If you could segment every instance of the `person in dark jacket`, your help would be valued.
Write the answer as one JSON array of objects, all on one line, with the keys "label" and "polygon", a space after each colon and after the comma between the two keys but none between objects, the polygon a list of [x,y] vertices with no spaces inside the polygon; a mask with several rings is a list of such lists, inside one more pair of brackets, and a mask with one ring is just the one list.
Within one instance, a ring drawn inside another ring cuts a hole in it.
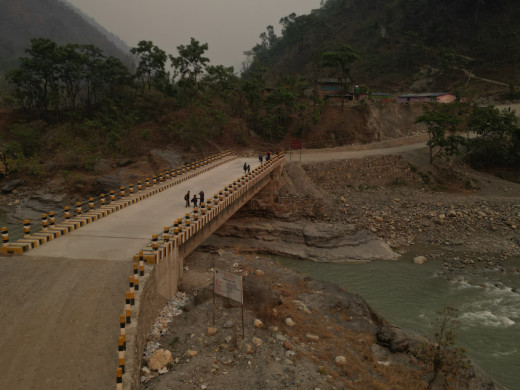
[{"label": "person in dark jacket", "polygon": [[261,154],[260,153],[259,158],[260,164],[264,163],[263,162],[263,155]]},{"label": "person in dark jacket", "polygon": [[202,205],[205,201],[205,195],[203,191],[200,191],[199,194],[199,204]]},{"label": "person in dark jacket", "polygon": [[247,164],[248,163],[244,162],[244,165],[243,168],[245,174],[247,170]]},{"label": "person in dark jacket", "polygon": [[186,203],[186,206],[184,207],[190,207],[190,191],[189,191],[185,194],[184,199]]},{"label": "person in dark jacket", "polygon": [[193,204],[194,209],[196,206],[197,208],[197,197],[194,193],[193,199],[192,197],[191,201]]}]

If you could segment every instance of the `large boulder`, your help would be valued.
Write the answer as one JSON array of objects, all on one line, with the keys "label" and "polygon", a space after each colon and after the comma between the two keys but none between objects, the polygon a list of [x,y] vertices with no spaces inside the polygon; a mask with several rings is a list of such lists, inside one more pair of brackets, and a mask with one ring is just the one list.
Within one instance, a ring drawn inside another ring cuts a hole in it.
[{"label": "large boulder", "polygon": [[399,327],[384,323],[376,333],[377,343],[378,344],[387,348],[393,353],[400,352],[407,352],[423,340],[420,336],[409,331],[405,331]]},{"label": "large boulder", "polygon": [[171,353],[169,350],[161,349],[157,349],[153,354],[149,361],[148,366],[152,371],[157,371],[167,366],[167,364],[173,362],[173,358]]},{"label": "large boulder", "polygon": [[30,197],[21,199],[12,212],[8,217],[8,221],[12,223],[18,223],[24,219],[28,219],[35,220],[40,219],[43,213],[48,213],[51,211],[59,212],[66,205],[67,197],[63,194],[52,194],[41,191],[37,191]]},{"label": "large boulder", "polygon": [[6,194],[10,193],[17,188],[22,185],[25,184],[25,180],[23,179],[16,179],[8,182],[1,187],[1,192]]}]

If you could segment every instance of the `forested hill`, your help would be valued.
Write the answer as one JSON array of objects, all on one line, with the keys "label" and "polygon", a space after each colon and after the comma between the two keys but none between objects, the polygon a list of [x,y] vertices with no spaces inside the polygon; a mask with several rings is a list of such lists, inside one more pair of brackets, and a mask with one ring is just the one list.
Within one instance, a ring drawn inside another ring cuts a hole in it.
[{"label": "forested hill", "polygon": [[350,45],[360,58],[352,64],[352,75],[356,83],[382,88],[409,86],[420,71],[428,69],[443,75],[447,86],[466,69],[482,77],[487,77],[508,84],[519,84],[520,73],[517,69],[520,64],[520,2],[512,0],[325,0],[320,8],[307,15],[290,15],[281,19],[282,34],[278,37],[271,25],[260,36],[261,42],[250,51],[254,59],[251,70],[264,65],[270,74],[295,73],[311,76],[319,76],[323,52],[337,50],[344,45]]},{"label": "forested hill", "polygon": [[102,49],[105,54],[124,59],[125,54],[100,31],[67,4],[58,0],[0,0],[0,74],[18,66],[18,58],[24,55],[24,50],[30,46],[30,40],[34,38],[48,38],[60,44],[75,43],[92,44]]}]

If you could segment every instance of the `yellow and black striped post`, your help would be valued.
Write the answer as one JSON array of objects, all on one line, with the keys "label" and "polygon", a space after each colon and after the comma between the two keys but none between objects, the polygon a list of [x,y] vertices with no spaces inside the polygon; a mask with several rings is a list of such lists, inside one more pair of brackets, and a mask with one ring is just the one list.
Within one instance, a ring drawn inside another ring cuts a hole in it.
[{"label": "yellow and black striped post", "polygon": [[140,251],[139,254],[139,274],[140,276],[144,276],[144,256],[143,251]]},{"label": "yellow and black striped post", "polygon": [[134,192],[133,184],[131,182],[129,185],[129,193],[131,196]]},{"label": "yellow and black striped post", "polygon": [[124,335],[120,335],[118,338],[118,349],[121,353],[121,351],[126,351],[126,336]]},{"label": "yellow and black striped post", "polygon": [[121,186],[120,189],[120,197],[122,200],[125,196],[125,187]]},{"label": "yellow and black striped post", "polygon": [[150,186],[150,182],[149,178],[146,178],[145,180],[145,184],[146,188],[149,188]]},{"label": "yellow and black striped post", "polygon": [[47,232],[48,230],[48,218],[47,214],[42,214],[41,221],[42,228],[42,232]]},{"label": "yellow and black striped post", "polygon": [[50,211],[49,214],[49,226],[52,230],[55,226],[55,215],[54,211]]},{"label": "yellow and black striped post", "polygon": [[76,205],[76,215],[81,215],[82,213],[82,207],[81,202],[77,202]]},{"label": "yellow and black striped post", "polygon": [[106,202],[105,195],[103,192],[101,195],[100,193],[100,204],[101,206],[105,206]]},{"label": "yellow and black striped post", "polygon": [[139,279],[137,275],[135,275],[134,278],[134,290],[137,291],[139,290]]},{"label": "yellow and black striped post", "polygon": [[29,238],[30,236],[30,220],[26,219],[24,221],[24,238]]},{"label": "yellow and black striped post", "polygon": [[131,310],[126,308],[125,313],[126,324],[131,324]]},{"label": "yellow and black striped post", "polygon": [[93,197],[90,197],[88,203],[89,211],[92,211],[94,208],[94,201]]},{"label": "yellow and black striped post", "polygon": [[116,200],[115,196],[115,192],[116,191],[112,190],[110,192],[110,202],[114,202]]},{"label": "yellow and black striped post", "polygon": [[64,216],[65,220],[71,219],[70,218],[70,208],[69,206],[65,206],[64,209]]},{"label": "yellow and black striped post", "polygon": [[126,291],[128,292],[125,292],[125,308],[126,310],[130,309],[131,304],[131,300],[130,291]]},{"label": "yellow and black striped post", "polygon": [[129,286],[131,292],[134,287],[134,276],[132,275],[130,276],[129,277]]},{"label": "yellow and black striped post", "polygon": [[152,234],[152,250],[154,254],[155,258],[155,263],[159,262],[158,261],[158,250],[159,246],[158,241],[158,235],[154,234],[153,236]]},{"label": "yellow and black striped post", "polygon": [[139,181],[137,183],[137,191],[143,190],[142,189],[142,183],[143,182]]},{"label": "yellow and black striped post", "polygon": [[5,247],[9,246],[9,240],[8,227],[2,227],[2,246]]},{"label": "yellow and black striped post", "polygon": [[153,176],[152,183],[152,184],[154,187],[157,183],[157,177],[155,176]]},{"label": "yellow and black striped post", "polygon": [[121,334],[124,335],[125,333],[126,321],[125,314],[121,314],[120,317],[120,326]]},{"label": "yellow and black striped post", "polygon": [[124,357],[120,357],[118,360],[120,370],[121,368],[122,374],[125,374],[125,361]]},{"label": "yellow and black striped post", "polygon": [[116,390],[123,390],[123,379],[122,381],[123,372],[122,368],[118,367],[116,371]]}]

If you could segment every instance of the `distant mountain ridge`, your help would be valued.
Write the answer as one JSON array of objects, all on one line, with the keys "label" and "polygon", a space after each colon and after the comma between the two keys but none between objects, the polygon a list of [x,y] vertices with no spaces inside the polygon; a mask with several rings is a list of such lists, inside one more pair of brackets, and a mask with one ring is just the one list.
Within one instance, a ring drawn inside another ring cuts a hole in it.
[{"label": "distant mountain ridge", "polygon": [[120,41],[117,45],[107,37],[109,33],[85,15],[79,12],[71,4],[58,0],[0,0],[0,75],[17,66],[19,57],[24,56],[25,50],[30,44],[30,40],[34,38],[48,38],[60,44],[74,43],[87,44],[92,44],[102,49],[105,55],[112,55],[127,63],[128,51],[124,50]]},{"label": "distant mountain ridge", "polygon": [[58,0],[60,1],[84,18],[86,21],[96,28],[112,42],[118,48],[124,53],[128,53],[130,50],[130,46],[117,35],[113,33],[108,30],[103,26],[97,22],[94,18],[86,14],[80,9],[74,5],[65,0]]},{"label": "distant mountain ridge", "polygon": [[261,41],[249,53],[253,59],[252,70],[266,68],[269,75],[275,78],[282,74],[300,74],[310,78],[327,77],[321,68],[323,52],[337,51],[344,45],[350,45],[360,58],[352,64],[351,73],[357,83],[387,90],[407,89],[414,85],[417,78],[432,79],[418,90],[442,89],[450,87],[455,81],[464,84],[468,78],[465,71],[512,86],[520,86],[520,2],[513,0],[394,0],[390,1],[374,0],[324,0],[320,8],[306,15],[292,14],[281,18],[282,34],[277,37],[271,25],[260,36]]}]

